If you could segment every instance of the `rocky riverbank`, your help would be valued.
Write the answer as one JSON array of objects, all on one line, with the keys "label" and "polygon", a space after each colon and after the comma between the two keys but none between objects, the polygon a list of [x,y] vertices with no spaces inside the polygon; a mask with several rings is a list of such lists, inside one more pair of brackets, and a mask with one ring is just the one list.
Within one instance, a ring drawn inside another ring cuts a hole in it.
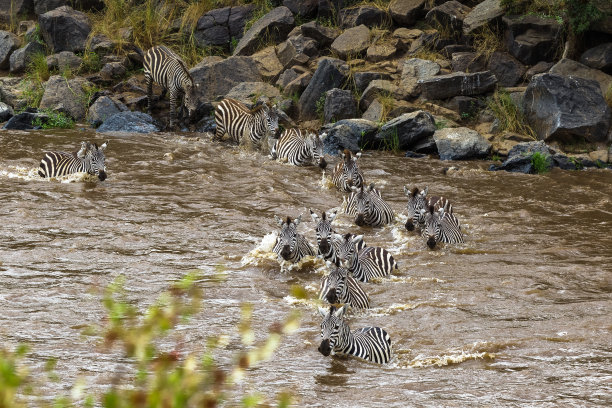
[{"label": "rocky riverbank", "polygon": [[[491,169],[532,172],[556,166],[567,169],[609,165],[612,158],[612,14],[608,3],[588,2],[596,10],[582,26],[576,24],[575,11],[559,9],[557,15],[545,15],[518,9],[514,1],[447,1],[401,0],[368,2],[313,0],[240,3],[195,14],[189,9],[170,23],[167,32],[191,39],[195,49],[208,52],[189,71],[200,87],[198,117],[183,131],[204,132],[212,129],[211,113],[216,103],[226,95],[251,104],[262,98],[277,101],[297,126],[314,127],[326,132],[325,153],[336,154],[339,149],[383,149],[406,152],[408,156],[437,155],[443,160],[491,158],[507,160]],[[152,117],[141,112],[146,111],[146,88],[142,71],[142,50],[146,47],[136,31],[146,27],[125,26],[108,35],[96,29],[96,21],[110,11],[110,2],[90,1],[65,2],[0,0],[0,19],[8,30],[0,32],[0,68],[8,73],[0,78],[0,121],[7,121],[3,128],[24,129],[46,125],[52,112],[60,112],[76,122],[87,122],[100,131],[162,132],[168,116],[168,98],[157,101]],[[188,16],[194,23],[188,29],[183,23]]]}]

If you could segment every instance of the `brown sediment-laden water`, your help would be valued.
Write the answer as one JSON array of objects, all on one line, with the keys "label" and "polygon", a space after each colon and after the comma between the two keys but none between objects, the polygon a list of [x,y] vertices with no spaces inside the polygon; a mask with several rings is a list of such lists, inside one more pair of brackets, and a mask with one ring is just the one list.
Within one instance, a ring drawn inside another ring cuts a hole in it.
[{"label": "brown sediment-laden water", "polygon": [[[79,378],[89,391],[108,388],[117,374],[130,371],[119,350],[101,351],[99,337],[82,335],[84,327],[103,323],[102,289],[123,274],[128,299],[144,309],[172,282],[194,269],[201,269],[205,301],[204,310],[179,327],[177,336],[183,353],[202,353],[208,335],[224,333],[236,339],[241,305],[249,301],[254,307],[253,324],[257,339],[266,335],[268,326],[283,319],[293,308],[302,311],[301,328],[282,342],[272,359],[253,368],[241,387],[271,396],[282,390],[293,390],[298,406],[344,407],[365,406],[611,406],[612,396],[612,171],[555,171],[540,176],[487,171],[488,162],[458,162],[459,170],[445,175],[441,170],[450,164],[433,159],[410,159],[385,152],[365,152],[359,162],[368,183],[373,181],[396,212],[396,222],[383,228],[357,228],[345,214],[333,221],[337,231],[363,234],[367,245],[388,248],[400,265],[391,277],[360,284],[369,295],[372,309],[349,314],[350,327],[381,326],[391,335],[393,351],[391,364],[380,366],[352,358],[324,357],[318,351],[321,321],[315,300],[299,300],[289,296],[291,285],[302,285],[315,299],[325,264],[313,259],[283,272],[271,251],[277,226],[273,216],[303,216],[298,230],[316,244],[309,208],[319,211],[342,207],[343,195],[330,186],[317,167],[299,168],[271,161],[261,153],[211,142],[209,135],[197,138],[176,134],[102,136],[91,131],[0,132],[0,343],[9,348],[24,342],[32,347],[27,362],[40,371],[49,358],[56,358],[60,381],[47,393],[66,393]],[[465,243],[428,250],[424,239],[406,230],[404,185],[429,188],[430,194],[449,197],[465,234]],[[104,182],[78,175],[61,181],[40,179],[35,172],[45,150],[76,151],[81,141],[101,142],[111,140],[106,150],[108,177]],[[241,342],[229,341],[226,362]],[[227,279],[218,284],[215,275],[224,268]]]}]

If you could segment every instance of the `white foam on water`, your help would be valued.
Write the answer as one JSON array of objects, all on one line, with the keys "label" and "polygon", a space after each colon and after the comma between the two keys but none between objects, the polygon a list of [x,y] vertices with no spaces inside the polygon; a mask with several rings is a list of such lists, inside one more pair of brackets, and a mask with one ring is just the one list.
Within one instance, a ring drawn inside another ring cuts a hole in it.
[{"label": "white foam on water", "polygon": [[277,232],[271,232],[263,237],[261,242],[252,250],[246,255],[242,258],[241,263],[242,266],[251,265],[261,265],[264,261],[275,260],[279,257],[273,250],[277,237]]},{"label": "white foam on water", "polygon": [[18,166],[7,166],[7,169],[0,169],[0,177],[23,179],[27,181],[48,182],[73,183],[76,182],[97,182],[99,177],[83,172],[73,173],[65,176],[45,178],[39,176],[38,172],[39,168],[30,168]]}]

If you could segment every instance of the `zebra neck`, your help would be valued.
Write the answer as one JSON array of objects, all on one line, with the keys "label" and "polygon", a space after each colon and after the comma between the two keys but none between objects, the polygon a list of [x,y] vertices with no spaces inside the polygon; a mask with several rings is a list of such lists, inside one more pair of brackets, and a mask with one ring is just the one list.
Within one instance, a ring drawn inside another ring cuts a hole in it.
[{"label": "zebra neck", "polygon": [[341,325],[339,329],[338,337],[338,341],[335,345],[335,350],[340,352],[344,354],[352,354],[348,351],[350,351],[355,343],[355,337],[353,333],[350,329],[346,323]]},{"label": "zebra neck", "polygon": [[263,110],[260,110],[254,114],[252,114],[250,119],[251,123],[251,139],[254,141],[260,141],[265,134],[266,130],[266,126],[265,113]]}]

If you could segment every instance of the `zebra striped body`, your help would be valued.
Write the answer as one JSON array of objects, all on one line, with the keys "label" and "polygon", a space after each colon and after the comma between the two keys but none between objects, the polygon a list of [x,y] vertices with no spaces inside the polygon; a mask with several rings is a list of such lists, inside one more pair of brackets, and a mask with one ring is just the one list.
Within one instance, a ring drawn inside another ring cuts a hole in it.
[{"label": "zebra striped body", "polygon": [[357,250],[358,243],[364,238],[361,236],[352,237],[349,233],[343,236],[336,234],[335,237],[342,241],[338,251],[338,256],[341,260],[341,266],[346,267],[356,280],[366,282],[375,277],[384,277],[390,275],[393,269],[398,269],[397,263],[391,254],[385,249],[378,247],[367,247]]},{"label": "zebra striped body", "polygon": [[96,175],[102,182],[107,178],[104,151],[108,144],[108,140],[100,146],[86,142],[82,142],[80,150],[74,153],[60,152],[47,152],[41,161],[38,173],[41,177],[59,177],[78,172],[85,172],[92,175]]},{"label": "zebra striped body", "polygon": [[347,192],[351,192],[351,187],[355,187],[360,188],[363,184],[364,177],[356,162],[361,156],[361,153],[357,153],[354,157],[348,149],[346,149],[341,153],[342,159],[335,167],[331,177],[334,184],[340,191]]},{"label": "zebra striped body", "polygon": [[279,255],[283,260],[295,263],[299,262],[306,255],[315,256],[315,252],[314,251],[304,236],[297,233],[297,226],[300,222],[301,216],[294,220],[288,217],[284,221],[275,215],[275,218],[281,229],[278,235],[273,251]]},{"label": "zebra striped body", "polygon": [[276,141],[271,150],[271,155],[272,159],[278,159],[289,162],[290,164],[298,166],[318,165],[321,169],[325,169],[327,165],[323,152],[323,143],[317,133],[313,131],[293,128],[284,131]]},{"label": "zebra striped body", "polygon": [[430,205],[426,213],[424,209],[420,211],[423,215],[425,220],[425,224],[422,232],[422,236],[427,239],[427,246],[433,250],[438,242],[449,243],[460,243],[464,242],[459,222],[456,216],[451,212],[446,212],[443,207],[436,211],[434,210],[434,206]]},{"label": "zebra striped body", "polygon": [[350,355],[372,362],[380,364],[384,364],[388,363],[391,357],[391,340],[389,335],[384,329],[377,327],[366,327],[351,332],[350,328],[343,318],[346,309],[346,305],[337,310],[334,306],[330,306],[329,312],[325,309],[319,307],[319,311],[323,319],[321,326],[321,335],[323,339],[318,349],[325,357],[331,354]]},{"label": "zebra striped body", "polygon": [[425,221],[424,216],[421,212],[422,209],[427,209],[430,205],[434,205],[434,210],[437,211],[441,208],[444,208],[445,212],[452,212],[453,210],[452,205],[448,199],[436,196],[428,197],[427,196],[428,187],[421,191],[416,187],[410,190],[404,185],[404,192],[408,198],[407,209],[408,220],[406,222],[405,227],[407,230],[412,231],[416,228],[422,231]]},{"label": "zebra striped body", "polygon": [[258,147],[265,136],[274,136],[278,130],[278,120],[279,116],[276,106],[271,107],[264,103],[258,105],[251,110],[239,101],[231,98],[225,98],[219,103],[215,109],[215,117],[216,127],[215,140],[221,140],[226,133],[232,141],[238,144],[248,141]]},{"label": "zebra striped body", "polygon": [[183,95],[183,102],[180,106],[182,111],[183,106],[185,106],[190,117],[194,114],[197,108],[197,87],[185,64],[179,56],[165,46],[154,46],[145,53],[143,65],[145,78],[147,86],[147,105],[148,113],[152,114],[152,85],[153,81],[157,83],[164,89],[162,98],[168,90],[170,94],[170,128],[174,127],[176,122],[176,116],[177,100]]},{"label": "zebra striped body", "polygon": [[[331,224],[335,218],[337,213],[336,211],[330,212],[328,216],[325,212],[322,212],[321,217],[318,216],[310,209],[311,216],[314,222],[316,222],[315,230],[316,234],[318,250],[318,254],[322,256],[326,261],[330,261],[337,265],[339,264],[338,249],[341,244],[342,240],[337,238]],[[356,248],[358,250],[366,246],[363,240],[360,240]],[[354,234],[348,234],[353,238]]]},{"label": "zebra striped body", "polygon": [[367,189],[362,186],[360,189],[352,186],[352,192],[348,200],[346,209],[346,213],[355,217],[355,223],[359,226],[366,226],[379,227],[388,224],[394,220],[394,214],[392,208],[383,200],[379,191],[375,189],[372,183]]},{"label": "zebra striped body", "polygon": [[351,275],[347,269],[334,265],[328,261],[328,267],[332,269],[329,274],[322,279],[320,294],[320,299],[325,300],[332,304],[342,303],[347,304],[354,308],[366,309],[370,307],[368,295],[363,290],[359,284]]}]

